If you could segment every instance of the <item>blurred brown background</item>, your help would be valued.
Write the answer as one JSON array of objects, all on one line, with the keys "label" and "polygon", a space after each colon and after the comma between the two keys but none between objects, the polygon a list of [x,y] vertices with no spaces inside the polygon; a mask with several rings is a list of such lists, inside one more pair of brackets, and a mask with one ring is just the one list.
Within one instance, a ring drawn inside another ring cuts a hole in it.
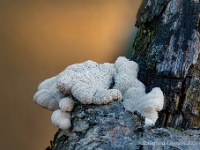
[{"label": "blurred brown background", "polygon": [[136,13],[142,0],[50,0],[46,1],[36,0],[0,0],[0,131],[0,150],[42,150],[47,147],[58,129],[52,125],[50,120],[51,112],[38,106],[33,102],[32,98],[37,89],[38,84],[45,79],[53,76],[62,71],[67,65],[84,61],[90,59],[100,63],[105,62],[112,62],[120,55],[124,55],[131,51],[134,37],[136,30],[134,26],[136,17]]}]

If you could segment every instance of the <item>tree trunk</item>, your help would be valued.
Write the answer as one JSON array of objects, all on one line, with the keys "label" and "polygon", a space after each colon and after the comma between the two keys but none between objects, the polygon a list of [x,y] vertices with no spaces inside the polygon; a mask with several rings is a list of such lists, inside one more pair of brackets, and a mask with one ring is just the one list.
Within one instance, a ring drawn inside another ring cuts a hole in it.
[{"label": "tree trunk", "polygon": [[136,25],[139,29],[133,46],[134,50],[132,59],[140,64],[140,68],[139,79],[147,86],[147,90],[149,90],[153,87],[157,86],[161,88],[165,96],[165,102],[163,111],[160,114],[157,124],[163,126],[169,126],[177,128],[184,128],[200,126],[200,60],[199,56],[200,48],[199,33],[200,29],[199,25],[200,11],[200,5],[199,0],[144,0],[138,13]]},{"label": "tree trunk", "polygon": [[132,59],[140,64],[139,78],[146,86],[148,92],[154,87],[160,87],[164,93],[165,97],[164,109],[160,113],[157,125],[164,126],[169,126],[177,128],[181,128],[181,130],[175,130],[171,128],[163,128],[145,129],[141,128],[144,120],[140,115],[131,113],[124,110],[121,102],[113,102],[106,105],[85,105],[77,104],[72,114],[72,129],[68,131],[60,130],[56,133],[54,140],[47,149],[58,150],[87,150],[91,149],[103,150],[113,150],[124,149],[128,150],[137,149],[200,149],[199,141],[200,130],[194,128],[183,132],[182,128],[186,128],[200,126],[200,59],[199,54],[200,50],[199,31],[200,6],[199,1],[195,0],[144,0],[138,13],[136,26],[139,28],[136,39],[133,45],[134,49]]}]

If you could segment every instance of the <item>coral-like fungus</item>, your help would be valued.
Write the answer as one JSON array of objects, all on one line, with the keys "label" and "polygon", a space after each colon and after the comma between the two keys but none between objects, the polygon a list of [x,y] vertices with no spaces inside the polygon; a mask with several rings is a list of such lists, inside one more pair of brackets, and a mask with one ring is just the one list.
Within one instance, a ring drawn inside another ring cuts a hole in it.
[{"label": "coral-like fungus", "polygon": [[68,67],[61,73],[58,76],[57,86],[60,91],[67,94],[71,94],[78,100],[82,103],[85,104],[106,104],[114,100],[120,100],[122,97],[121,92],[118,90],[113,89],[109,89],[110,87],[113,83],[113,76],[115,73],[115,69],[113,64],[106,63],[102,64],[98,64],[95,62],[91,61],[87,61],[80,64],[75,64]]},{"label": "coral-like fungus", "polygon": [[154,125],[158,117],[158,113],[156,113],[162,109],[164,99],[162,91],[158,88],[154,88],[150,93],[146,94],[144,84],[137,79],[138,69],[137,63],[130,61],[124,57],[119,57],[114,64],[105,63],[103,64],[98,64],[90,60],[82,63],[70,65],[62,72],[56,76],[46,80],[41,83],[38,88],[38,92],[34,96],[34,101],[43,107],[54,111],[52,115],[52,123],[62,129],[68,129],[71,127],[70,116],[70,112],[73,111],[74,105],[77,100],[83,104],[96,104],[100,105],[109,103],[116,100],[121,100],[123,94],[123,102],[125,109],[132,112],[137,111],[141,113],[146,119],[146,125]]},{"label": "coral-like fungus", "polygon": [[59,105],[60,109],[64,112],[71,112],[73,110],[74,106],[75,103],[74,103],[73,99],[69,97],[64,97],[66,98],[61,99],[59,103]]},{"label": "coral-like fungus", "polygon": [[146,117],[145,121],[145,125],[147,126],[151,126],[155,124],[155,123],[158,118],[158,111],[160,111],[163,107],[164,101],[164,97],[162,92],[159,87],[153,88],[151,92],[147,94],[146,95],[145,88],[145,87],[143,83],[137,79],[138,71],[138,64],[133,61],[130,61],[124,57],[120,57],[116,60],[115,64],[117,71],[116,70],[115,80],[115,84],[113,88],[119,89],[123,94],[123,104],[126,110],[133,112],[137,111],[141,113],[144,117]]},{"label": "coral-like fungus", "polygon": [[127,98],[128,99],[124,99],[123,103],[126,110],[133,112],[136,111],[140,112],[141,114],[147,118],[149,119],[147,120],[145,120],[145,125],[148,126],[154,125],[156,121],[158,118],[158,111],[162,110],[164,101],[164,97],[162,92],[159,88],[155,87],[157,88],[153,88],[151,92],[147,93],[149,94],[144,93],[144,89],[141,93],[141,89],[136,90],[136,88],[132,88],[128,90],[125,94],[125,95]]},{"label": "coral-like fungus", "polygon": [[59,109],[59,101],[66,96],[60,92],[57,88],[57,76],[56,76],[54,77],[53,77],[49,79],[47,79],[40,84],[38,88],[38,92],[34,95],[34,98],[33,98],[35,102],[41,106],[50,110],[54,110]]},{"label": "coral-like fungus", "polygon": [[71,122],[70,117],[71,119],[70,113],[61,111],[59,108],[58,110],[56,110],[52,113],[51,120],[54,125],[57,126],[62,129],[69,129],[71,126]]}]

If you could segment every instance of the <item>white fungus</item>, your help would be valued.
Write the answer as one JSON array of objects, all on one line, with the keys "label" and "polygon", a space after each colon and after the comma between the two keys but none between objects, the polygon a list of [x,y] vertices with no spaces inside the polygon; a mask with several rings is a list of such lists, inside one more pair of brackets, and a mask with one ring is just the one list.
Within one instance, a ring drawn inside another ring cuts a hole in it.
[{"label": "white fungus", "polygon": [[40,84],[38,88],[38,92],[35,94],[33,98],[35,102],[41,106],[50,110],[55,110],[59,108],[59,100],[65,97],[65,95],[60,92],[57,88],[57,77],[54,77],[47,79]]},{"label": "white fungus", "polygon": [[83,104],[95,104],[100,105],[109,103],[115,100],[121,100],[123,96],[123,104],[126,110],[133,112],[137,111],[141,113],[145,117],[145,126],[150,126],[154,125],[158,117],[158,112],[163,108],[164,98],[162,91],[158,88],[154,88],[150,93],[146,94],[144,84],[137,79],[138,71],[138,65],[135,61],[131,61],[124,57],[119,57],[114,64],[106,63],[102,64],[98,64],[90,60],[82,63],[70,65],[62,72],[56,76],[46,80],[41,83],[38,88],[38,92],[34,96],[34,101],[43,107],[54,111],[51,118],[53,124],[57,126],[62,129],[69,129],[71,126],[70,113],[73,109],[75,104],[74,100],[77,100]]},{"label": "white fungus", "polygon": [[76,64],[69,66],[62,72],[58,75],[58,80],[57,85],[60,91],[67,94],[71,94],[78,100],[82,103],[85,104],[106,104],[112,101],[116,100],[120,100],[122,99],[121,92],[118,90],[111,90],[109,89],[110,87],[113,83],[113,77],[115,73],[115,68],[113,64],[106,63],[102,64],[98,64],[95,62],[91,61],[87,61],[80,64]]},{"label": "white fungus", "polygon": [[66,97],[62,99],[61,99],[59,103],[59,108],[64,112],[71,112],[73,110],[75,102],[74,104],[74,102],[71,97]]},{"label": "white fungus", "polygon": [[144,87],[143,83],[141,82],[137,79],[138,69],[138,65],[137,63],[133,61],[129,61],[127,58],[123,57],[119,57],[115,62],[116,71],[114,79],[115,83],[114,87],[112,88],[117,89],[119,89],[122,93],[123,94],[129,89],[134,86],[135,87]]},{"label": "white fungus", "polygon": [[151,120],[147,118],[145,118],[145,123],[144,127],[150,127],[156,125],[154,124],[156,123]]},{"label": "white fungus", "polygon": [[61,111],[59,108],[58,110],[56,110],[52,113],[51,120],[54,125],[64,130],[69,129],[71,126],[71,122],[70,117],[71,119],[70,113]]},{"label": "white fungus", "polygon": [[143,86],[136,87],[138,86],[136,86],[132,87],[125,92],[123,96],[123,99],[133,99],[131,98],[137,99],[145,95],[146,94],[145,90],[145,86],[143,85]]},{"label": "white fungus", "polygon": [[[128,97],[127,95],[128,99],[124,99],[123,104],[126,110],[133,112],[137,111],[139,112],[145,117],[149,119],[155,124],[155,123],[158,118],[158,111],[159,111],[163,108],[164,98],[162,91],[161,92],[160,88],[155,87],[157,88],[153,88],[151,92],[140,97],[139,98],[133,94],[133,97],[132,98],[130,94]],[[127,92],[131,93],[131,89]],[[126,92],[125,94],[127,94]],[[137,95],[136,93],[135,95]]]},{"label": "white fungus", "polygon": [[78,83],[74,85],[72,89],[72,95],[80,101],[81,103],[86,104],[106,104],[113,101],[114,100],[121,100],[122,96],[120,91],[115,89],[106,89],[100,88],[102,87],[88,85],[84,83]]}]

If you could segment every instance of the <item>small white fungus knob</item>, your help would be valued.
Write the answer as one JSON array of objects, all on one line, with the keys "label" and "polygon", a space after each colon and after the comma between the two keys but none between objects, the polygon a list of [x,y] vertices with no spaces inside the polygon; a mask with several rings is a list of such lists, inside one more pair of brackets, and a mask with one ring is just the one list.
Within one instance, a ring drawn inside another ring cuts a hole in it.
[{"label": "small white fungus knob", "polygon": [[62,111],[67,112],[65,111],[70,112],[73,110],[74,106],[74,102],[70,97],[66,97],[62,99],[61,99],[59,103],[59,106]]}]

